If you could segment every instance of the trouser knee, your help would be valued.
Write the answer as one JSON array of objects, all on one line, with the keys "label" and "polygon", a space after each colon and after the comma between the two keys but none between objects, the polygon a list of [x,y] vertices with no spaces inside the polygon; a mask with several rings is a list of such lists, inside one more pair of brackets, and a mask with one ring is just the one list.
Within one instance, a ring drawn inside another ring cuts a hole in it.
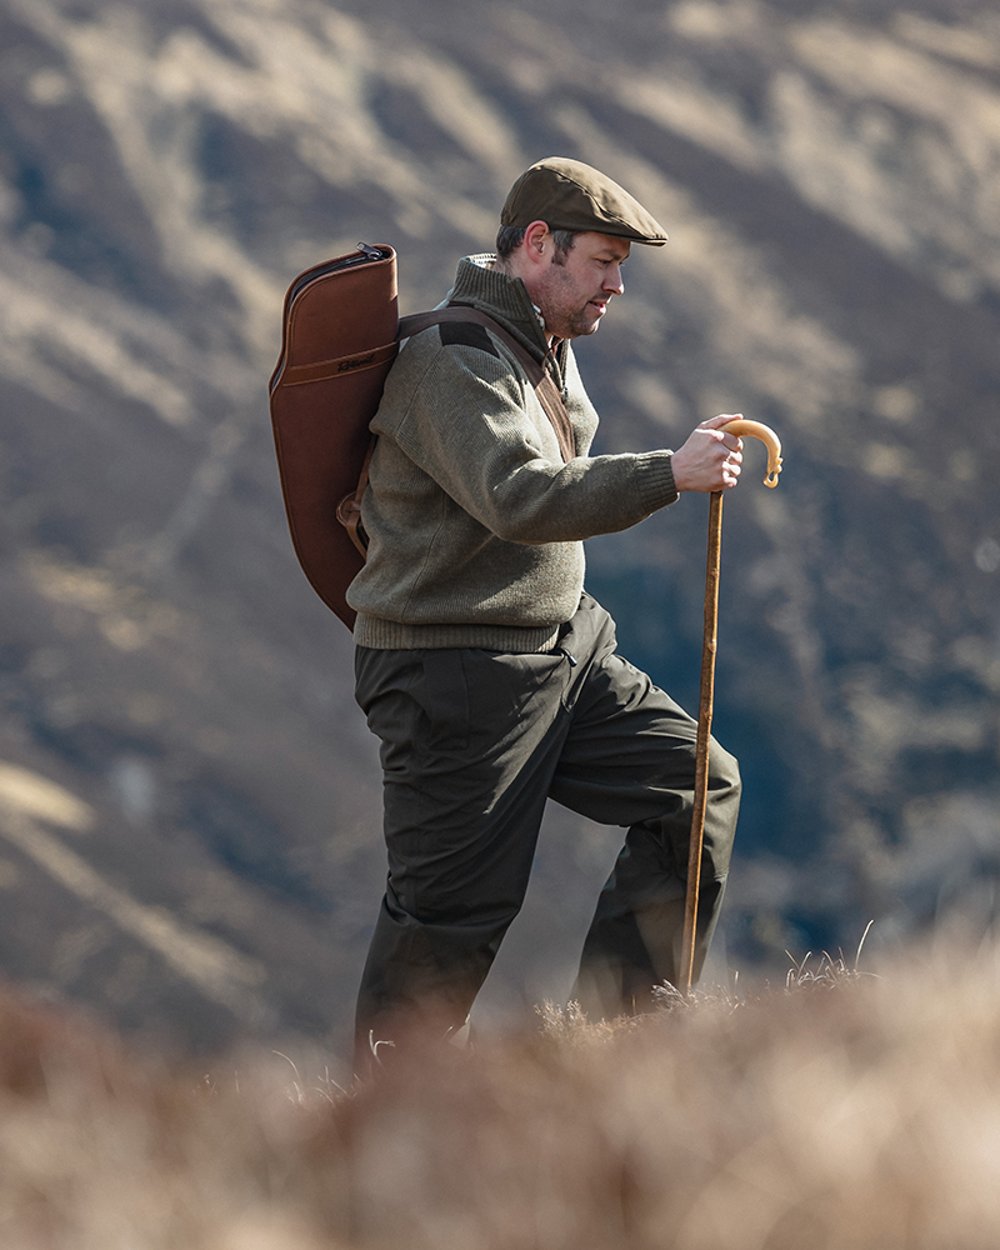
[{"label": "trouser knee", "polygon": [[708,877],[722,883],[728,874],[735,839],[742,785],[738,761],[733,755],[713,742],[710,756],[708,786],[709,790],[704,835],[704,847]]},{"label": "trouser knee", "polygon": [[709,789],[715,792],[727,792],[734,798],[738,798],[743,788],[738,759],[712,739],[709,757]]}]

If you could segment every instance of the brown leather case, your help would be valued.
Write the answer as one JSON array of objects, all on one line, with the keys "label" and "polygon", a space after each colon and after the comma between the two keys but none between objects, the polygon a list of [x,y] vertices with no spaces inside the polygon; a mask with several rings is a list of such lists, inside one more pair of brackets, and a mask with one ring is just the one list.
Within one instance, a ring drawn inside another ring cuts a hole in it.
[{"label": "brown leather case", "polygon": [[304,270],[291,284],[284,300],[282,350],[269,384],[271,416],[285,507],[295,552],[312,587],[350,630],[357,616],[346,600],[347,588],[364,563],[367,541],[360,524],[362,498],[367,487],[368,463],[374,441],[369,429],[400,340],[441,322],[473,322],[487,326],[518,357],[555,431],[565,462],[576,454],[571,423],[557,389],[541,363],[489,315],[466,306],[451,306],[398,319],[396,254],[390,246],[359,244],[359,250]]},{"label": "brown leather case", "polygon": [[[314,266],[300,274],[289,288],[284,300],[282,349],[269,385],[270,410],[284,501],[294,549],[306,576],[319,596],[350,629],[356,615],[346,602],[346,588],[363,564],[363,557],[336,516],[339,502],[357,488],[358,472],[372,437],[367,426],[380,398],[386,375],[397,352],[398,300],[395,251],[388,245],[363,246],[357,251]],[[336,344],[337,357],[330,357],[330,344]]]}]

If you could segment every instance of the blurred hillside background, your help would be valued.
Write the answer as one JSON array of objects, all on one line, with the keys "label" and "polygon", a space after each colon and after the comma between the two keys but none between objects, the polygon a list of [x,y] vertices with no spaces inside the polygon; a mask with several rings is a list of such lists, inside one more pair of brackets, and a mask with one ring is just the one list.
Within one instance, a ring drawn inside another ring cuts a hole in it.
[{"label": "blurred hillside background", "polygon": [[[351,639],[300,574],[284,525],[265,390],[279,349],[281,297],[296,271],[367,239],[397,246],[404,312],[438,302],[462,253],[489,249],[507,187],[532,159],[562,153],[596,164],[630,188],[669,227],[670,245],[634,255],[626,295],[578,359],[603,420],[599,451],[678,445],[698,419],[735,410],[773,425],[784,443],[786,470],[777,492],[762,489],[763,449],[750,445],[742,488],[727,502],[715,729],[743,763],[747,795],[715,975],[783,970],[786,950],[852,947],[871,918],[874,943],[897,944],[960,915],[977,933],[993,925],[998,870],[1000,630],[1000,15],[991,0],[682,0],[624,6],[381,0],[3,0],[0,9],[0,605],[0,972],[46,997],[87,1004],[122,1027],[199,1050],[270,1038],[343,1039],[384,873],[376,748],[352,699]],[[590,588],[618,617],[622,651],[690,707],[697,707],[707,501],[689,497],[628,534],[589,543]],[[567,993],[578,943],[621,836],[554,809],[545,824],[534,886],[486,991],[484,1014]]]}]

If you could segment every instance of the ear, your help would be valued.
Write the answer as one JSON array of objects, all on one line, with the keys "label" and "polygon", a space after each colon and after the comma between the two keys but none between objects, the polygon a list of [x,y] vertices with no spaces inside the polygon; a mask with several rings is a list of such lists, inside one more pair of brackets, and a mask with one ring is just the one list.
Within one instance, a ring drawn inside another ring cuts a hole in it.
[{"label": "ear", "polygon": [[525,229],[523,244],[525,260],[533,264],[544,264],[550,262],[554,247],[548,224],[540,219],[530,223]]}]

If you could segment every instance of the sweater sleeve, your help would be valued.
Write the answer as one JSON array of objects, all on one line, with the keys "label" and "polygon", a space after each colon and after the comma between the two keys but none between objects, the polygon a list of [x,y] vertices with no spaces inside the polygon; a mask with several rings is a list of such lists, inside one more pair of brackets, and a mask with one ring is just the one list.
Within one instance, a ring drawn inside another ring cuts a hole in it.
[{"label": "sweater sleeve", "polygon": [[578,457],[563,464],[555,436],[533,390],[513,364],[500,355],[463,345],[450,345],[421,355],[422,375],[412,386],[410,401],[390,428],[376,421],[372,429],[393,438],[410,459],[466,511],[500,539],[527,544],[574,541],[626,529],[677,498],[669,451]]}]

